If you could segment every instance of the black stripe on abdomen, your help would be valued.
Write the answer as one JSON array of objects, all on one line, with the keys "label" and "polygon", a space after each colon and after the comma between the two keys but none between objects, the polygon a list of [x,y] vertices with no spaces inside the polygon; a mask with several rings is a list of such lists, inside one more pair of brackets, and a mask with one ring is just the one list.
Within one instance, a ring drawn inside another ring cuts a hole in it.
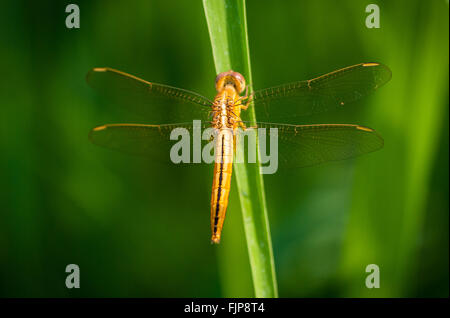
[{"label": "black stripe on abdomen", "polygon": [[218,221],[219,217],[218,215],[220,206],[220,199],[222,186],[223,172],[223,166],[224,146],[224,135],[222,135],[222,139],[221,156],[220,168],[219,175],[219,184],[218,188],[217,201],[215,213],[214,222],[214,234],[216,234],[217,230]]}]

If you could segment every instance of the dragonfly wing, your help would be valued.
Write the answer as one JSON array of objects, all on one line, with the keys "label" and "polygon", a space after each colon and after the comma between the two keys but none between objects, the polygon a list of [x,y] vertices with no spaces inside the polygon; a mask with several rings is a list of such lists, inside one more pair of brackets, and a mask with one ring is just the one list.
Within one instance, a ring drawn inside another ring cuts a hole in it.
[{"label": "dragonfly wing", "polygon": [[262,121],[269,120],[281,120],[291,124],[293,122],[301,116],[316,114],[346,105],[346,104],[357,100],[377,89],[390,80],[391,76],[391,71],[387,66],[377,63],[363,63],[338,70],[310,80],[296,82],[260,90],[253,93],[253,101],[255,108],[257,118]]},{"label": "dragonfly wing", "polygon": [[357,125],[337,124],[303,125],[291,125],[264,123],[258,123],[257,128],[266,128],[266,141],[267,145],[266,149],[273,151],[272,145],[274,141],[270,141],[270,137],[277,133],[278,139],[278,162],[280,167],[300,167],[311,166],[328,162],[347,159],[375,151],[383,147],[384,142],[381,136],[376,133],[373,129]]},{"label": "dragonfly wing", "polygon": [[[210,126],[206,123],[196,126],[191,123],[181,123],[179,124],[155,125],[127,124],[112,124],[99,126],[91,130],[89,137],[92,142],[97,145],[129,154],[143,156],[150,158],[156,162],[163,163],[174,163],[171,157],[171,150],[174,145],[182,140],[186,141],[188,146],[181,151],[189,151],[189,157],[192,163],[193,153],[193,138],[201,138],[203,130]],[[203,149],[204,145],[211,140],[199,140],[200,149]],[[180,156],[181,148],[176,153]]]},{"label": "dragonfly wing", "polygon": [[89,85],[110,99],[114,102],[118,102],[120,106],[145,118],[147,122],[154,123],[180,121],[187,121],[195,119],[204,120],[208,121],[211,102],[206,98],[194,92],[166,85],[148,82],[132,75],[110,68],[94,68],[87,73],[87,81]]}]

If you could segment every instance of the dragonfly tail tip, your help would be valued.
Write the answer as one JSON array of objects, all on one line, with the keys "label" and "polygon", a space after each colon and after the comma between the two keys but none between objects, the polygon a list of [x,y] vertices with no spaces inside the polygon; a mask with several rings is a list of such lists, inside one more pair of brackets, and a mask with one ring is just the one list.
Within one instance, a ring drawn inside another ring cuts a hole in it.
[{"label": "dragonfly tail tip", "polygon": [[219,244],[220,242],[220,237],[214,236],[211,238],[211,244]]}]

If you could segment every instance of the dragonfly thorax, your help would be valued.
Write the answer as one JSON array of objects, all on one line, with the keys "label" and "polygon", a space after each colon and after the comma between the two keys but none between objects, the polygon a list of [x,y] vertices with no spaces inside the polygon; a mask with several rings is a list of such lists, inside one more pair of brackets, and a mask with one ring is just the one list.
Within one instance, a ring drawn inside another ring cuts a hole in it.
[{"label": "dragonfly thorax", "polygon": [[245,80],[243,76],[239,73],[232,70],[229,71],[220,73],[216,78],[215,85],[218,92],[222,91],[227,85],[231,85],[235,87],[235,88],[238,93],[242,93],[244,90],[246,86]]}]

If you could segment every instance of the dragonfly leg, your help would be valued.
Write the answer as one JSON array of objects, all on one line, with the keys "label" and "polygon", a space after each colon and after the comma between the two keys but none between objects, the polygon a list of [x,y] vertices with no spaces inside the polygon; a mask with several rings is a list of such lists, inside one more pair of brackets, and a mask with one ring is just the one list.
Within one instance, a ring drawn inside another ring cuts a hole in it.
[{"label": "dragonfly leg", "polygon": [[246,87],[246,92],[244,96],[246,98],[250,97],[249,96],[249,88],[252,88],[252,92],[253,90],[252,84],[248,84]]},{"label": "dragonfly leg", "polygon": [[[240,104],[240,108],[244,110],[247,110],[250,105],[250,104],[253,100],[253,93],[249,94],[248,93],[248,87],[247,85],[246,91],[246,95],[242,97],[241,103]],[[242,103],[242,101],[245,101],[245,104]]]},{"label": "dragonfly leg", "polygon": [[257,124],[256,126],[251,126],[247,127],[244,123],[243,121],[239,121],[239,124],[240,128],[244,129],[243,130],[252,129],[256,129],[258,128]]},{"label": "dragonfly leg", "polygon": [[[249,105],[252,100],[253,94],[249,94],[249,85],[247,85],[246,90],[246,92],[244,96],[239,97],[235,105],[240,107],[241,109],[246,110],[249,106]],[[244,103],[245,101],[245,105]]]}]

